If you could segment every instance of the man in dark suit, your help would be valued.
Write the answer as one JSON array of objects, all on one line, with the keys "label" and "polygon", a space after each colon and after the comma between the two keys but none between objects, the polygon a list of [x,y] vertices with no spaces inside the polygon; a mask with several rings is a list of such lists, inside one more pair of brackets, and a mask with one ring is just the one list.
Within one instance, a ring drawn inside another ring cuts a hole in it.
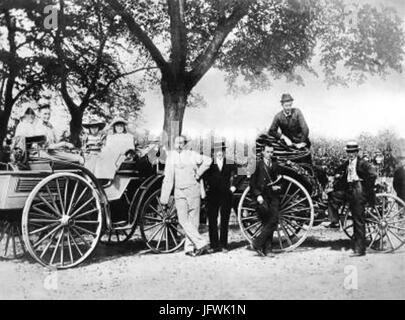
[{"label": "man in dark suit", "polygon": [[[226,158],[224,157],[226,148],[224,141],[219,143],[215,143],[213,147],[213,161],[210,167],[206,172],[204,176],[204,179],[207,185],[207,206],[209,226],[209,235],[211,248],[210,252],[224,251],[228,251],[228,231],[229,221],[232,204],[233,193],[236,189],[233,183],[234,176],[236,175],[237,171],[236,165],[228,162]],[[220,234],[218,237],[218,215],[220,211]]]},{"label": "man in dark suit", "polygon": [[267,252],[266,253],[267,244],[269,244],[271,249],[274,231],[277,229],[278,224],[280,200],[280,191],[281,187],[277,184],[280,176],[279,167],[276,161],[272,160],[272,157],[274,149],[270,144],[266,143],[262,148],[262,159],[257,162],[255,170],[250,179],[250,187],[252,196],[255,198],[257,205],[257,210],[259,217],[262,222],[263,226],[261,233],[253,240],[252,246],[261,256],[266,256]]},{"label": "man in dark suit", "polygon": [[337,170],[338,176],[340,176],[340,185],[339,189],[329,193],[328,202],[328,211],[331,224],[338,224],[339,220],[338,211],[340,206],[347,201],[353,218],[353,226],[354,232],[353,236],[354,242],[354,256],[364,256],[366,251],[365,238],[366,233],[365,224],[365,205],[368,203],[373,206],[375,202],[375,193],[374,188],[377,175],[375,170],[372,165],[358,156],[360,148],[356,142],[349,142],[345,149],[349,159],[341,166]]},{"label": "man in dark suit", "polygon": [[405,201],[405,149],[402,149],[401,152],[400,156],[398,158],[398,162],[399,164],[397,168],[394,173],[393,182],[393,187],[398,197],[404,201]]},{"label": "man in dark suit", "polygon": [[297,108],[293,108],[292,105],[294,100],[291,95],[287,93],[282,95],[281,102],[283,110],[276,114],[274,118],[270,128],[268,134],[273,136],[284,141],[288,146],[294,146],[300,149],[305,148],[309,148],[311,144],[309,138],[309,129],[304,117],[301,111]]}]

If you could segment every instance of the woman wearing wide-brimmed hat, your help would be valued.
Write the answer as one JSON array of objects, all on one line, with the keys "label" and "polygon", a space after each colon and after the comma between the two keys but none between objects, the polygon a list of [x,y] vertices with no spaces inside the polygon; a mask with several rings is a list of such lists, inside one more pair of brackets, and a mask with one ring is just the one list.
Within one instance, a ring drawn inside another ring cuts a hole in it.
[{"label": "woman wearing wide-brimmed hat", "polygon": [[102,118],[95,115],[91,115],[84,120],[82,126],[89,131],[84,136],[82,142],[83,147],[85,152],[100,152],[103,145],[105,141],[105,135],[102,130],[105,128],[106,124]]},{"label": "woman wearing wide-brimmed hat", "polygon": [[122,117],[114,118],[109,127],[112,130],[112,134],[107,135],[105,145],[100,156],[100,165],[96,165],[95,176],[99,179],[112,180],[117,169],[129,154],[134,154],[136,147],[136,139],[127,129],[128,122]]}]

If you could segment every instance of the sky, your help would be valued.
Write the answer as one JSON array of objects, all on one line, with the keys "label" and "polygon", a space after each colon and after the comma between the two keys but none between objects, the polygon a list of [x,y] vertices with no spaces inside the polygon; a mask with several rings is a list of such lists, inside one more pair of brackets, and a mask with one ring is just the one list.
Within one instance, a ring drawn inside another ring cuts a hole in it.
[{"label": "sky", "polygon": [[[363,132],[375,134],[380,130],[389,129],[393,130],[405,139],[405,74],[392,73],[385,80],[378,78],[373,78],[362,85],[352,84],[349,88],[335,87],[328,89],[321,76],[317,78],[311,75],[305,77],[305,87],[281,81],[274,81],[270,90],[265,92],[255,92],[251,94],[235,97],[227,94],[223,75],[219,70],[211,69],[204,77],[196,87],[195,91],[202,95],[207,103],[205,108],[187,109],[184,118],[183,132],[193,137],[212,130],[228,138],[252,138],[260,131],[268,129],[275,114],[282,109],[279,101],[282,94],[288,92],[295,98],[294,106],[300,108],[304,114],[310,129],[310,135],[346,139],[351,139]],[[145,96],[145,107],[143,113],[143,121],[139,125],[138,129],[149,129],[152,133],[159,134],[163,125],[163,100],[159,89],[148,92]],[[377,5],[381,3],[395,7],[401,16],[405,18],[405,0],[367,0],[367,2]]]}]

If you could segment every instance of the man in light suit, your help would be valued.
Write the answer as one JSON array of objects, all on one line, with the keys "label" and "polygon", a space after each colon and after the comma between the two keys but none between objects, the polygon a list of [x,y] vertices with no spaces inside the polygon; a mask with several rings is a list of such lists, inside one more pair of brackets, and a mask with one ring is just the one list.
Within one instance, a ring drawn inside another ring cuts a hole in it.
[{"label": "man in light suit", "polygon": [[198,232],[200,214],[201,194],[201,187],[200,180],[205,171],[209,169],[212,161],[211,158],[185,148],[187,141],[184,136],[177,136],[174,143],[175,150],[170,151],[167,156],[160,200],[163,205],[167,205],[172,191],[174,187],[175,204],[179,221],[186,235],[185,250],[186,255],[197,256],[205,253],[209,249],[207,240]]}]

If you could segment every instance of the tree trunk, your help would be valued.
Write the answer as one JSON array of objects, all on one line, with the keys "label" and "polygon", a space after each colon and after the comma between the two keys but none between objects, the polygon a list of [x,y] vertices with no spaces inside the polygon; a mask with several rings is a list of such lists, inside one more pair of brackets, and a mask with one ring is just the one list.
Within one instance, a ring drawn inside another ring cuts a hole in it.
[{"label": "tree trunk", "polygon": [[162,89],[164,108],[164,134],[167,139],[168,140],[163,142],[168,144],[170,148],[173,144],[173,139],[182,133],[183,122],[184,114],[186,106],[189,93],[186,89],[184,85],[176,85],[174,89],[172,85],[169,86],[167,81],[162,80]]},{"label": "tree trunk", "polygon": [[6,137],[7,133],[7,129],[9,117],[5,111],[1,111],[0,109],[0,152],[3,152],[3,144],[4,140]]},{"label": "tree trunk", "polygon": [[82,129],[83,111],[79,109],[72,112],[73,111],[70,112],[71,116],[70,127],[70,142],[76,147],[80,148],[81,146],[81,141],[80,136]]}]

